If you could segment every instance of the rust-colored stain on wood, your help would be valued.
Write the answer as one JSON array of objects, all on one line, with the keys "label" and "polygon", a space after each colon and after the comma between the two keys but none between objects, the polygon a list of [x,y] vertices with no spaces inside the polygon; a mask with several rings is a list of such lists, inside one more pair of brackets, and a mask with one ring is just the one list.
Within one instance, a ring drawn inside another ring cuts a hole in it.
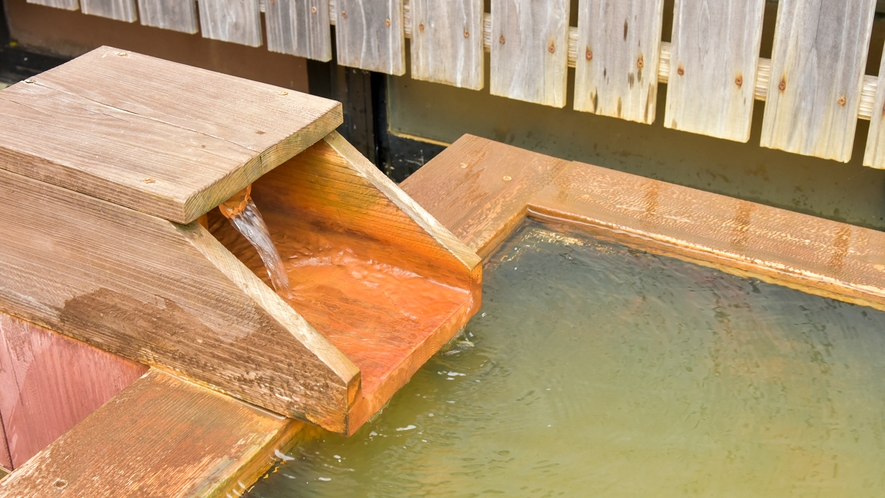
[{"label": "rust-colored stain on wood", "polygon": [[146,366],[116,356],[0,312],[0,394],[0,415],[8,443],[7,463],[0,454],[0,464],[12,468],[18,467],[147,371]]}]

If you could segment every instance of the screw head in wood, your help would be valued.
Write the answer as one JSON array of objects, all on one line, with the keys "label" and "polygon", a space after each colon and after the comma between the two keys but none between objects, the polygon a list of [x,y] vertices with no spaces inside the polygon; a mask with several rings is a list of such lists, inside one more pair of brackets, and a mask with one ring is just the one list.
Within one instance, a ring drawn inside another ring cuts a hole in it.
[{"label": "screw head in wood", "polygon": [[288,95],[288,92],[286,91],[281,91],[280,90],[279,95],[284,96]]},{"label": "screw head in wood", "polygon": [[505,42],[505,38],[502,34],[499,39],[499,43],[502,44],[506,43]]},{"label": "screw head in wood", "polygon": [[316,7],[311,7],[311,13],[316,14],[317,12],[317,11]]},{"label": "screw head in wood", "polygon": [[65,488],[68,484],[67,480],[61,479],[57,479],[54,484],[55,488],[60,490]]},{"label": "screw head in wood", "polygon": [[147,184],[151,184],[156,182],[157,181],[153,178],[149,178],[151,177],[147,178],[144,178],[142,181]]},{"label": "screw head in wood", "polygon": [[784,75],[778,85],[778,87],[781,92],[785,91],[786,86],[786,82],[785,77]]},{"label": "screw head in wood", "polygon": [[506,182],[508,182],[512,180],[512,177],[510,176],[503,176],[502,180]]},{"label": "screw head in wood", "polygon": [[389,27],[391,24],[391,23],[390,19],[386,19],[385,21],[385,25]]},{"label": "screw head in wood", "polygon": [[837,101],[839,105],[844,107],[846,104],[846,98],[843,96],[842,96]]},{"label": "screw head in wood", "polygon": [[593,51],[588,48],[587,48],[585,53],[585,57],[588,61],[592,60],[593,56]]},{"label": "screw head in wood", "polygon": [[466,169],[468,167],[467,163],[465,163],[463,162],[459,164],[460,169]]},{"label": "screw head in wood", "polygon": [[464,36],[464,38],[469,38],[470,34],[469,35],[469,31],[465,30],[463,34]]},{"label": "screw head in wood", "polygon": [[31,84],[35,83],[35,80],[28,78],[29,79],[25,79],[23,82],[27,84]]},{"label": "screw head in wood", "polygon": [[741,75],[738,75],[735,80],[735,84],[739,87],[742,87],[743,80]]},{"label": "screw head in wood", "polygon": [[552,54],[555,53],[555,43],[553,42],[551,42],[548,48],[548,52]]},{"label": "screw head in wood", "polygon": [[677,70],[677,74],[681,76],[684,75],[684,67],[680,65]]},{"label": "screw head in wood", "polygon": [[341,17],[345,19],[347,18],[347,14],[346,11],[342,11],[341,16],[343,16]]},{"label": "screw head in wood", "polygon": [[423,32],[425,28],[424,24],[423,23],[419,23],[419,27],[418,25],[419,31]]},{"label": "screw head in wood", "polygon": [[641,69],[644,67],[644,61],[642,56],[640,56],[637,61],[637,66],[640,70]]}]

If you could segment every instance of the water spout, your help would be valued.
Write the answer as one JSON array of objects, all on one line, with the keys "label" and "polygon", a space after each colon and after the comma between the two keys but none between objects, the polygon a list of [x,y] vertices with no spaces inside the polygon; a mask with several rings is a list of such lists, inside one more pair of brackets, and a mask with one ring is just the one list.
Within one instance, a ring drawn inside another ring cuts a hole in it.
[{"label": "water spout", "polygon": [[285,297],[290,297],[291,292],[288,276],[278,252],[270,237],[268,229],[261,215],[251,197],[251,184],[220,205],[219,210],[231,223],[256,249],[269,274],[272,284],[277,292],[283,293]]}]

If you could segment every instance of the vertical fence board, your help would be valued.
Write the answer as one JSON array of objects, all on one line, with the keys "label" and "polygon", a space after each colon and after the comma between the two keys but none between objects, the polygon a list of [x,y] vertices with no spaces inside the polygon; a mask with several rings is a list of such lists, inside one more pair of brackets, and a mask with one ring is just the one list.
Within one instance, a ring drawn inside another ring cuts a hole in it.
[{"label": "vertical fence board", "polygon": [[440,83],[478,90],[483,87],[483,12],[483,0],[411,0],[411,76],[415,79]]},{"label": "vertical fence board", "polygon": [[885,78],[885,52],[883,52],[883,56],[881,60],[878,75],[878,81],[876,89],[875,100],[872,108],[871,119],[866,145],[863,165],[879,169],[885,169],[885,127],[883,121],[885,117]]},{"label": "vertical fence board", "polygon": [[27,0],[27,3],[62,9],[67,10],[77,10],[80,8],[78,0]]},{"label": "vertical fence board", "polygon": [[650,124],[655,120],[655,113],[662,26],[663,0],[581,0],[579,4],[576,60],[575,109],[601,115]]},{"label": "vertical fence board", "polygon": [[790,152],[846,162],[850,159],[858,114],[859,103],[876,0],[854,0],[846,2],[837,2],[826,0],[781,0],[778,7],[771,73],[763,122],[761,145]]},{"label": "vertical fence board", "polygon": [[405,38],[403,20],[403,0],[337,0],[335,14],[337,52],[338,64],[346,66],[395,75],[405,74]]},{"label": "vertical fence board", "polygon": [[328,61],[332,59],[330,20],[329,15],[329,2],[325,0],[275,0],[266,5],[265,15],[267,31],[267,46],[269,51],[293,55],[323,61]]},{"label": "vertical fence board", "polygon": [[671,69],[668,84],[664,127],[742,142],[749,140],[754,100],[755,77],[759,60],[765,0],[676,0],[671,43]]},{"label": "vertical fence board", "polygon": [[262,45],[262,35],[258,0],[198,0],[200,16],[200,26],[203,36],[207,38],[230,42],[256,47]]},{"label": "vertical fence board", "polygon": [[490,93],[495,95],[562,108],[566,101],[566,89],[568,45],[568,30],[570,2],[566,0],[491,0],[491,58]]},{"label": "vertical fence board", "polygon": [[196,5],[195,1],[169,0],[138,0],[138,12],[142,26],[143,25],[193,34],[198,32]]},{"label": "vertical fence board", "polygon": [[96,16],[110,18],[116,20],[127,22],[133,22],[137,20],[137,8],[134,0],[81,0],[81,9],[83,13]]}]

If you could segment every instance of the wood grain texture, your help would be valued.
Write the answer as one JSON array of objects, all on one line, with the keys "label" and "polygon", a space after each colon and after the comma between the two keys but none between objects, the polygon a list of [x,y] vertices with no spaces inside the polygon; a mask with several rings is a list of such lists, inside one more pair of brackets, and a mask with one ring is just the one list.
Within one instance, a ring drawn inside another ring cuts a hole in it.
[{"label": "wood grain texture", "polygon": [[0,205],[6,214],[5,229],[12,235],[0,247],[0,274],[4,275],[4,284],[0,290],[0,310],[103,349],[145,363],[170,369],[215,389],[286,415],[308,420],[332,430],[342,430],[346,413],[359,385],[358,369],[198,224],[180,225],[5,171],[0,171]]},{"label": "wood grain texture", "polygon": [[823,0],[783,0],[779,2],[772,58],[771,76],[762,128],[761,145],[794,153],[847,162],[851,155],[876,0],[860,0],[849,2],[831,2]]},{"label": "wood grain texture", "polygon": [[230,398],[207,390],[156,370],[151,370],[0,483],[0,496],[52,497],[61,494],[72,496],[133,496],[145,497],[238,496],[273,463],[275,449],[285,451],[287,443],[301,431],[304,425],[254,408]]},{"label": "wood grain texture", "polygon": [[140,21],[142,25],[194,34],[199,31],[196,7],[196,2],[177,0],[138,0],[138,10]]},{"label": "wood grain texture", "polygon": [[875,100],[872,106],[871,120],[865,150],[863,165],[879,169],[885,169],[885,126],[883,126],[883,117],[885,117],[885,53],[883,53],[879,69],[877,81],[877,87],[875,95]]},{"label": "wood grain texture", "polygon": [[18,467],[147,371],[147,367],[94,348],[0,312],[0,412],[9,444],[10,468]]},{"label": "wood grain texture", "polygon": [[479,255],[485,257],[491,254],[497,246],[523,219],[528,201],[539,190],[545,187],[569,162],[469,135],[465,135],[400,184],[403,190]]},{"label": "wood grain texture", "polygon": [[342,122],[340,103],[288,90],[107,47],[103,47],[24,82],[10,86],[0,96],[0,167],[176,222],[189,223],[265,173],[325,136]]},{"label": "wood grain texture", "polygon": [[137,9],[135,0],[80,0],[81,11],[86,14],[109,18],[120,21],[129,22],[135,22],[137,19]]},{"label": "wood grain texture", "polygon": [[654,122],[656,105],[657,81],[662,24],[663,0],[581,0],[579,4],[575,83],[575,109],[647,124]]},{"label": "wood grain texture", "polygon": [[198,0],[200,22],[200,26],[203,37],[255,47],[262,46],[262,38],[261,19],[259,7],[259,0]]},{"label": "wood grain texture", "polygon": [[664,127],[742,142],[749,141],[754,103],[755,77],[758,68],[765,0],[676,0],[671,41],[670,66],[676,68],[668,82]]},{"label": "wood grain texture", "polygon": [[2,479],[7,473],[13,469],[12,459],[9,450],[7,438],[5,431],[5,427],[2,416],[2,412],[0,412],[0,479]]},{"label": "wood grain texture", "polygon": [[491,25],[490,94],[556,107],[564,107],[566,100],[567,61],[568,49],[568,29],[570,2],[566,0],[491,0]]},{"label": "wood grain texture", "polygon": [[[378,411],[424,362],[462,328],[481,303],[481,260],[442,225],[434,220],[338,135],[334,134],[253,183],[252,194],[268,224],[274,243],[284,260],[293,294],[284,296],[291,306],[361,369],[361,389],[348,416],[347,434],[351,434]],[[258,254],[214,211],[210,215],[210,229],[221,242],[252,270],[263,277],[266,273]]]},{"label": "wood grain texture", "polygon": [[267,42],[268,50],[323,61],[329,61],[332,57],[332,51],[329,6],[328,2],[323,0],[275,0],[266,6],[265,15],[267,30]]},{"label": "wood grain texture", "polygon": [[78,10],[80,7],[79,0],[27,0],[27,3],[62,9],[67,10]]},{"label": "wood grain texture", "polygon": [[403,0],[337,0],[334,15],[336,30],[337,62],[341,65],[400,76],[405,73],[405,39],[403,21]]},{"label": "wood grain texture", "polygon": [[452,1],[430,0],[412,0],[410,4],[411,8],[411,75],[413,79],[429,81],[477,90],[482,89],[484,85],[483,20],[483,0],[456,0]]}]

